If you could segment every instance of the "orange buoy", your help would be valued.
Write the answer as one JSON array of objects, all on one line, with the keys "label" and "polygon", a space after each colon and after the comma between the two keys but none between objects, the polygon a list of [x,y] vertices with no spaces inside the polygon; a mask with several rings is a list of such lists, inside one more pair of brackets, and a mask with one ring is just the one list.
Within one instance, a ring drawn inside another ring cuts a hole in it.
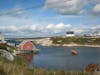
[{"label": "orange buoy", "polygon": [[71,51],[72,55],[77,55],[79,53],[75,50],[73,50]]}]

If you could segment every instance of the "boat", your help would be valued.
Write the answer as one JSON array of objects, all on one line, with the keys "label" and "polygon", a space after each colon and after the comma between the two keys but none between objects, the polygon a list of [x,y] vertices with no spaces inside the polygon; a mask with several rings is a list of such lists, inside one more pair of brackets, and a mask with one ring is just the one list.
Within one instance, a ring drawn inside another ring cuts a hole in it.
[{"label": "boat", "polygon": [[25,54],[23,55],[33,53],[35,54],[38,54],[40,51],[40,49],[37,49],[33,50],[14,50],[13,54],[14,56],[18,55],[22,55]]},{"label": "boat", "polygon": [[78,55],[78,52],[75,50],[73,50],[71,51],[72,55]]},{"label": "boat", "polygon": [[34,54],[36,54],[40,53],[40,49],[35,49],[34,52]]}]

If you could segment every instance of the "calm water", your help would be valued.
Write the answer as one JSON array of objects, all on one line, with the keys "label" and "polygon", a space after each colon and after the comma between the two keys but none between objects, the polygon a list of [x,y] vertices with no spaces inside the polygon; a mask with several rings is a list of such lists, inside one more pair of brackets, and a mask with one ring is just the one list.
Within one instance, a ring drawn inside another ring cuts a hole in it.
[{"label": "calm water", "polygon": [[[41,48],[41,50],[40,54],[36,55],[35,54],[34,61],[31,63],[36,67],[48,69],[54,69],[61,70],[59,69],[64,70],[83,70],[88,64],[93,63],[100,64],[100,48],[84,47],[54,47],[50,46],[50,47],[41,46],[37,46],[40,50]],[[71,50],[76,50],[78,51],[78,55],[76,56],[75,56],[71,54]]]}]

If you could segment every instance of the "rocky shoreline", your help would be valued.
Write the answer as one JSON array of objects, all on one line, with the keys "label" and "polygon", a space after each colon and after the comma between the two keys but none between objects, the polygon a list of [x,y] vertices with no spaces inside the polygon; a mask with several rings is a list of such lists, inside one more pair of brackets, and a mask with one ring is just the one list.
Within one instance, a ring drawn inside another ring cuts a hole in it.
[{"label": "rocky shoreline", "polygon": [[[66,44],[66,42],[62,42],[62,41],[64,38],[62,40],[57,40],[56,38],[55,40],[52,40],[50,38],[41,39],[37,40],[36,44],[42,45],[41,46],[68,46],[68,47],[72,47],[72,46],[83,46],[83,47],[100,47],[100,44],[97,43],[94,44],[92,43],[90,44],[90,43],[86,43],[84,44],[84,42],[81,42],[80,44],[77,44],[76,42],[73,42],[73,40],[70,39],[71,40],[69,44]],[[83,39],[81,41],[84,41]],[[56,43],[54,42],[56,40]],[[67,39],[69,39],[67,38]],[[80,39],[80,38],[79,38]],[[86,40],[85,40],[86,41]],[[97,44],[97,45],[96,44]]]},{"label": "rocky shoreline", "polygon": [[82,47],[80,46],[87,47],[100,47],[100,45],[85,45],[73,44],[48,44],[50,45],[46,44],[41,44],[39,45],[46,46],[61,46],[65,47],[66,46],[70,47],[77,46]]}]

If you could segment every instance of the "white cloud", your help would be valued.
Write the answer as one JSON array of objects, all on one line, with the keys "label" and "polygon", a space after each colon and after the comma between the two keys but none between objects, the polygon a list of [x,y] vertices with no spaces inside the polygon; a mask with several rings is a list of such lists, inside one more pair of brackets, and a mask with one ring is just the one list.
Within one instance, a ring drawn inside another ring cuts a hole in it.
[{"label": "white cloud", "polygon": [[62,35],[66,33],[66,31],[73,31],[78,34],[84,33],[87,32],[91,32],[92,30],[92,32],[97,30],[100,31],[100,25],[96,25],[86,28],[88,27],[84,28],[81,28],[73,27],[73,25],[69,24],[60,23],[56,24],[48,24],[47,26],[40,24],[42,25],[37,24],[29,25],[24,25],[26,26],[20,25],[21,26],[14,25],[0,26],[0,32],[2,32],[6,35],[10,37],[34,37],[39,36],[37,37],[44,36],[49,36],[56,35],[54,36],[58,35]]},{"label": "white cloud", "polygon": [[94,0],[95,3],[100,3],[100,0]]},{"label": "white cloud", "polygon": [[66,24],[66,25],[62,23],[60,23],[56,25],[57,30],[58,29],[62,29],[69,28],[72,26],[70,24]]},{"label": "white cloud", "polygon": [[71,28],[73,26],[69,24],[58,23],[60,24],[48,24],[47,26],[43,25],[36,25],[38,24],[31,25],[27,25],[23,26],[22,24],[22,26],[12,25],[4,26],[0,26],[0,32],[3,32],[5,34],[11,34],[16,35],[14,34],[18,35],[22,35],[26,36],[26,34],[35,34],[33,35],[37,34],[36,35],[41,33],[45,36],[50,33],[51,34],[59,33],[64,32],[65,32]]},{"label": "white cloud", "polygon": [[58,11],[56,12],[64,15],[87,15],[96,16],[100,15],[100,0],[46,0],[45,4],[45,8],[48,9],[52,9],[56,11]]},{"label": "white cloud", "polygon": [[11,16],[9,16],[3,15],[5,16],[0,16],[0,25],[4,26],[2,25],[6,26],[4,25],[8,26],[6,25],[19,25],[17,26],[24,25],[31,25],[37,22],[36,20],[32,21],[34,20],[28,18],[27,20],[27,18],[23,18]]},{"label": "white cloud", "polygon": [[100,15],[100,4],[96,4],[93,8],[92,11],[91,11],[93,15]]},{"label": "white cloud", "polygon": [[59,29],[70,28],[71,26],[71,24],[68,24],[60,23],[58,24],[50,24],[45,28],[52,29]]},{"label": "white cloud", "polygon": [[98,30],[98,28],[100,32],[100,25],[95,25],[90,28],[93,30]]},{"label": "white cloud", "polygon": [[50,24],[45,28],[49,29],[53,29],[55,27],[54,24]]},{"label": "white cloud", "polygon": [[79,28],[73,28],[72,30],[77,34],[83,34],[81,35],[86,34],[90,34],[96,31],[99,32],[100,32],[100,25],[93,25],[89,27]]},{"label": "white cloud", "polygon": [[0,26],[0,31],[3,32],[9,32],[7,33],[11,32],[9,33],[13,32],[17,32],[18,31],[18,27],[14,26],[15,25],[12,25],[8,26]]},{"label": "white cloud", "polygon": [[89,1],[85,0],[46,0],[45,7],[46,8],[50,8],[55,10],[59,13],[68,15],[69,14],[73,15],[74,14],[78,14],[81,10],[87,3]]},{"label": "white cloud", "polygon": [[85,30],[81,29],[77,29],[73,31],[78,34],[85,32]]},{"label": "white cloud", "polygon": [[46,29],[47,27],[47,31],[48,30],[52,32],[53,33],[58,33],[67,31],[71,29],[72,25],[70,24],[58,23],[60,24],[51,24],[47,25]]},{"label": "white cloud", "polygon": [[28,28],[31,30],[39,30],[40,31],[44,29],[44,26],[36,24],[32,25]]},{"label": "white cloud", "polygon": [[21,7],[17,6],[13,8],[9,11],[9,13],[14,14],[18,14],[19,15],[24,13],[26,12],[21,10],[25,10]]}]

